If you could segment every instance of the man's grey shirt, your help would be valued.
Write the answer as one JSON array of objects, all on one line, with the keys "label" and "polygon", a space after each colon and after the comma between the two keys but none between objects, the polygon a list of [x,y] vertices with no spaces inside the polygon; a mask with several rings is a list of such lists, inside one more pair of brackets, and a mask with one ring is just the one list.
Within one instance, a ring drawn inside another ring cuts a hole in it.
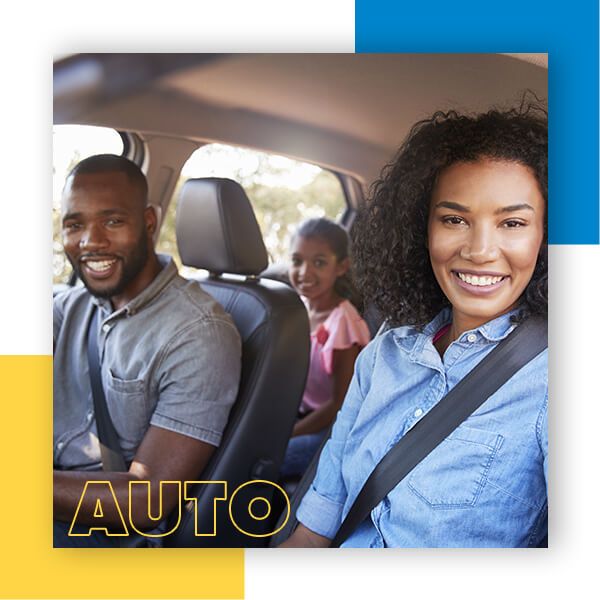
[{"label": "man's grey shirt", "polygon": [[241,365],[241,344],[239,335],[229,316],[213,298],[203,291],[198,283],[179,277],[175,264],[169,257],[159,256],[163,269],[144,291],[122,308],[113,312],[109,301],[95,298],[82,286],[56,296],[54,303],[54,461],[56,468],[92,470],[101,469],[101,463],[87,359],[87,329],[95,304],[100,311],[98,339],[102,378],[107,403],[126,462],[131,461],[149,426],[161,427],[217,446],[238,390]]}]

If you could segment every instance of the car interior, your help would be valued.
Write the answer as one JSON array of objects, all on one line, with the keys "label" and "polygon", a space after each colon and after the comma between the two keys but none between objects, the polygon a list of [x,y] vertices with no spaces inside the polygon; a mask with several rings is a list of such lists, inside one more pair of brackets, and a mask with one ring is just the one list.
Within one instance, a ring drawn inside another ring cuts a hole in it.
[{"label": "car interior", "polygon": [[[515,105],[526,90],[547,99],[547,54],[80,54],[64,56],[54,62],[54,124],[104,127],[116,130],[123,141],[123,154],[140,165],[148,177],[149,199],[163,222],[173,202],[177,205],[175,233],[181,265],[199,270],[190,275],[231,314],[242,338],[242,382],[221,444],[202,476],[202,480],[227,481],[230,495],[242,483],[256,479],[258,488],[241,492],[247,502],[258,493],[276,504],[272,487],[259,482],[276,481],[302,396],[309,362],[309,325],[305,307],[296,292],[285,283],[285,268],[271,258],[252,205],[242,185],[230,179],[217,177],[190,178],[178,185],[183,166],[196,149],[213,143],[248,148],[316,165],[333,174],[339,180],[345,203],[339,222],[349,231],[358,208],[367,201],[369,188],[414,123],[438,110],[484,111],[493,106]],[[217,536],[196,537],[194,508],[203,522],[212,518],[211,490],[200,486],[186,505],[178,529],[164,541],[167,546],[265,547],[279,513],[261,521],[240,518],[239,527],[257,533],[251,538],[232,525],[225,508],[218,513]],[[367,308],[367,321],[373,335],[382,322]]]}]

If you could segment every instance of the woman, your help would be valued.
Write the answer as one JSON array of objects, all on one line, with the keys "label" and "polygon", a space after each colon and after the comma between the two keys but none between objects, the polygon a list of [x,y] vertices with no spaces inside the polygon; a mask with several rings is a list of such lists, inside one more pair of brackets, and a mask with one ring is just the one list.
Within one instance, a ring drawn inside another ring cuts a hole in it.
[{"label": "woman", "polygon": [[[284,546],[328,546],[371,471],[395,443],[521,322],[533,315],[547,316],[547,114],[541,106],[525,103],[517,110],[491,112],[474,117],[442,112],[414,126],[406,140],[373,189],[372,198],[355,225],[355,265],[359,285],[394,328],[374,340],[359,356],[352,384],[319,463],[318,473],[296,514],[301,524]],[[344,547],[425,546],[487,547],[537,546],[547,533],[546,461],[547,457],[547,350],[522,368],[396,486],[344,543]]]}]

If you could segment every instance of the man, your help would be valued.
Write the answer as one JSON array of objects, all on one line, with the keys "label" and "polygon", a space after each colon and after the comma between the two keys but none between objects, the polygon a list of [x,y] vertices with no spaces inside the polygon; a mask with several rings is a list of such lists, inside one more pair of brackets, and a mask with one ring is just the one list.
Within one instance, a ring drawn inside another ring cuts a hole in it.
[{"label": "man", "polygon": [[[118,539],[94,530],[91,536],[75,537],[67,535],[87,480],[109,481],[126,519],[128,514],[130,481],[150,481],[152,512],[156,514],[160,501],[160,481],[196,480],[219,442],[239,384],[241,345],[239,335],[227,313],[195,283],[181,278],[172,259],[155,254],[152,240],[158,223],[154,209],[147,204],[148,183],[138,166],[127,159],[112,155],[97,155],[81,161],[68,176],[63,193],[62,220],[64,251],[85,287],[76,287],[56,297],[54,305],[54,546],[119,545]],[[88,326],[94,310],[98,311],[98,344],[102,383],[106,401],[128,471],[92,473],[102,468],[87,357]],[[97,496],[84,498],[78,510],[76,532],[86,534],[98,515],[98,499],[106,522],[118,525],[122,522],[108,485]],[[145,486],[133,485],[132,516],[138,527],[151,528],[156,524],[148,518]],[[165,486],[162,499],[163,516],[179,502],[175,486]]]}]

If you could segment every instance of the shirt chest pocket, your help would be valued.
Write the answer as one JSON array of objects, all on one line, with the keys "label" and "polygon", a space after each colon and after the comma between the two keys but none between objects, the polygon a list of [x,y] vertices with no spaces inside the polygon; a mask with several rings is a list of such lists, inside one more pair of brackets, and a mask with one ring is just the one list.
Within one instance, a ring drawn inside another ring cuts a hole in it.
[{"label": "shirt chest pocket", "polygon": [[408,477],[408,486],[412,492],[433,508],[446,509],[470,507],[476,503],[486,483],[489,470],[503,439],[501,435],[481,430],[460,426],[422,461]]},{"label": "shirt chest pocket", "polygon": [[144,380],[138,379],[122,379],[116,376],[109,370],[105,382],[105,391],[106,399],[111,418],[122,443],[122,450],[135,450],[139,444],[148,426],[150,416],[147,405]]}]

